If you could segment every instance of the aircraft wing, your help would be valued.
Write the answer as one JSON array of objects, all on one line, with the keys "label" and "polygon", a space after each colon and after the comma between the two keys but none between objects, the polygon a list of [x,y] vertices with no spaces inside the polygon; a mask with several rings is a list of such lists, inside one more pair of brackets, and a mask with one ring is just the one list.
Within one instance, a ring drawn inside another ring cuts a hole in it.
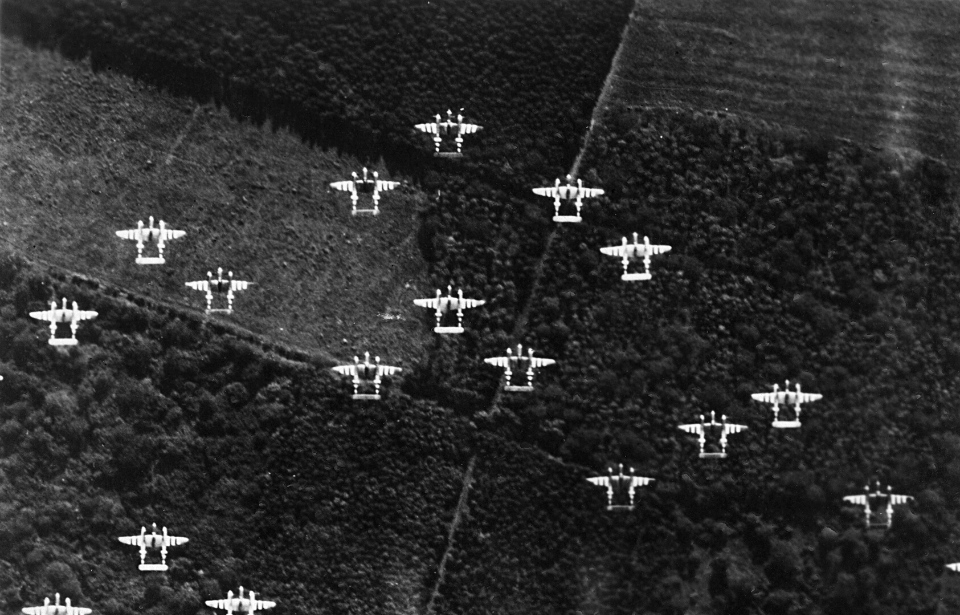
[{"label": "aircraft wing", "polygon": [[484,362],[491,365],[502,368],[509,368],[511,364],[511,360],[510,357],[493,357],[484,359]]},{"label": "aircraft wing", "polygon": [[202,280],[200,281],[186,282],[185,285],[195,290],[202,291],[210,291],[210,285],[209,281]]},{"label": "aircraft wing", "polygon": [[745,425],[724,423],[723,428],[723,432],[726,434],[737,434],[749,428]]},{"label": "aircraft wing", "polygon": [[128,230],[121,230],[115,231],[116,236],[123,239],[134,240],[138,240],[140,236],[140,233],[138,229],[132,229]]},{"label": "aircraft wing", "polygon": [[141,546],[144,542],[141,536],[137,535],[138,536],[129,536],[119,537],[118,539],[121,543],[134,546]]},{"label": "aircraft wing", "polygon": [[602,195],[604,194],[604,190],[597,188],[580,188],[579,191],[580,196],[584,198],[591,198]]},{"label": "aircraft wing", "polygon": [[336,189],[336,190],[352,192],[354,191],[354,180],[344,180],[344,181],[331,182],[330,187]]},{"label": "aircraft wing", "polygon": [[359,376],[358,375],[358,366],[354,364],[348,364],[337,366],[331,369],[339,374],[355,377]]},{"label": "aircraft wing", "polygon": [[913,499],[912,496],[901,495],[891,494],[890,497],[890,505],[899,505],[904,504]]},{"label": "aircraft wing", "polygon": [[252,284],[252,282],[237,280],[230,280],[230,289],[236,291],[245,290]]},{"label": "aircraft wing", "polygon": [[479,125],[467,123],[460,123],[459,126],[459,134],[471,134],[475,133],[483,128]]},{"label": "aircraft wing", "polygon": [[35,311],[28,313],[32,318],[45,321],[63,322],[61,315],[62,310],[58,309],[53,310]]},{"label": "aircraft wing", "polygon": [[164,229],[163,234],[163,240],[171,240],[180,238],[186,235],[186,231],[180,230],[176,230]]},{"label": "aircraft wing", "polygon": [[462,309],[469,309],[484,305],[487,301],[480,299],[471,299],[467,298],[462,300],[456,299],[454,300],[454,304],[459,304],[458,307]]},{"label": "aircraft wing", "polygon": [[389,376],[400,372],[403,369],[395,366],[379,365],[378,368],[378,374],[381,376]]},{"label": "aircraft wing", "polygon": [[781,390],[776,392],[768,392],[751,394],[751,398],[762,403],[780,404],[784,402],[785,394]]},{"label": "aircraft wing", "polygon": [[[667,245],[649,244],[649,254],[656,255],[663,254],[672,250],[672,246]],[[641,251],[646,251],[647,246],[641,246]]]},{"label": "aircraft wing", "polygon": [[184,544],[188,542],[190,538],[175,536],[169,536],[169,534],[166,538],[166,546],[179,546]]},{"label": "aircraft wing", "polygon": [[693,424],[683,424],[678,426],[680,429],[692,434],[703,435],[703,425],[699,423],[695,423]]},{"label": "aircraft wing", "polygon": [[808,393],[802,392],[798,394],[798,403],[804,403],[813,402],[822,399],[822,394]]},{"label": "aircraft wing", "polygon": [[843,499],[846,502],[856,505],[863,506],[867,506],[868,504],[867,495],[853,495],[851,496],[844,496]]},{"label": "aircraft wing", "polygon": [[609,477],[605,476],[601,476],[597,477],[590,477],[586,479],[594,485],[608,488],[611,488],[611,482]]},{"label": "aircraft wing", "polygon": [[218,599],[205,601],[205,604],[209,607],[216,609],[221,609],[231,611],[231,612],[240,610],[244,606],[243,603],[249,601],[236,598],[230,598],[226,599]]},{"label": "aircraft wing", "polygon": [[630,487],[645,486],[654,481],[656,479],[646,477],[634,476],[630,478]]},{"label": "aircraft wing", "polygon": [[436,135],[439,131],[437,123],[424,123],[415,125],[415,128],[423,132]]},{"label": "aircraft wing", "polygon": [[554,186],[549,187],[533,188],[533,192],[538,195],[548,197],[555,197],[559,192],[559,188]]},{"label": "aircraft wing", "polygon": [[376,189],[381,191],[385,191],[392,190],[396,188],[400,185],[400,182],[396,181],[380,180],[376,180]]},{"label": "aircraft wing", "polygon": [[951,564],[947,564],[946,567],[951,570],[956,572],[960,572],[960,563],[953,563]]},{"label": "aircraft wing", "polygon": [[633,251],[631,245],[617,245],[613,246],[600,248],[601,253],[607,255],[621,257],[625,255],[632,255]]},{"label": "aircraft wing", "polygon": [[533,368],[539,368],[549,366],[555,364],[556,362],[555,360],[547,358],[531,357],[530,360],[530,366]]},{"label": "aircraft wing", "polygon": [[70,310],[71,314],[71,318],[78,320],[87,320],[96,318],[98,316],[98,312],[91,310]]},{"label": "aircraft wing", "polygon": [[415,305],[426,308],[435,309],[439,306],[441,302],[441,298],[428,298],[426,299],[415,299],[414,301]]}]

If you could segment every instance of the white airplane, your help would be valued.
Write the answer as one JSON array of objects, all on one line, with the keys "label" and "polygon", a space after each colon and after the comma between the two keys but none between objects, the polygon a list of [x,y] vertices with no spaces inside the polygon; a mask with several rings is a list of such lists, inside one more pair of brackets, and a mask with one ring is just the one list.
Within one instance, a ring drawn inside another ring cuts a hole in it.
[{"label": "white airplane", "polygon": [[946,567],[951,570],[955,572],[960,572],[960,563],[953,563],[951,564],[946,564]]},{"label": "white airplane", "polygon": [[[878,481],[875,492],[871,493],[868,484],[864,488],[865,494],[842,497],[845,502],[864,507],[865,523],[868,528],[888,528],[892,526],[893,514],[893,507],[905,504],[914,498],[911,496],[892,494],[892,487],[888,486],[886,494],[881,490]],[[871,501],[886,499],[888,503],[882,512],[874,512]]]},{"label": "white airplane", "polygon": [[[370,353],[365,351],[362,364],[358,356],[354,356],[354,363],[337,366],[331,369],[339,374],[352,377],[354,390],[352,398],[356,400],[377,400],[381,398],[380,393],[381,377],[396,374],[402,370],[398,367],[381,365],[379,356],[375,357],[374,363],[369,363]],[[372,381],[374,388],[374,394],[361,394],[357,392],[362,381]]]},{"label": "white airplane", "polygon": [[[137,257],[135,261],[138,265],[159,264],[164,264],[163,250],[165,246],[165,242],[185,236],[186,231],[167,229],[163,220],[159,220],[159,228],[154,228],[154,216],[149,216],[149,227],[144,227],[142,220],[138,221],[136,229],[115,231],[116,235],[122,239],[133,240],[137,241]],[[142,257],[145,241],[157,241],[158,257]]]},{"label": "white airplane", "polygon": [[[800,420],[801,404],[820,400],[823,396],[819,394],[801,392],[799,382],[795,384],[795,391],[789,391],[789,380],[787,380],[784,391],[780,391],[778,385],[774,383],[772,392],[751,394],[752,399],[760,402],[773,404],[774,419],[772,424],[774,428],[799,428],[801,424]],[[780,409],[780,404],[789,405],[794,404],[795,420],[791,421],[782,421],[777,419]]]},{"label": "white airplane", "polygon": [[[623,472],[623,465],[621,462],[618,474],[614,474],[612,467],[608,469],[608,476],[600,476],[586,478],[591,484],[607,488],[608,505],[606,510],[632,510],[634,506],[635,492],[637,487],[645,486],[656,479],[633,475],[634,468],[629,468],[630,473],[625,475]],[[621,491],[626,490],[629,495],[629,505],[613,505],[614,490]]]},{"label": "white airplane", "polygon": [[234,597],[233,592],[228,590],[227,599],[211,600],[205,601],[206,606],[216,609],[223,609],[227,611],[227,615],[237,612],[253,615],[257,610],[263,610],[275,607],[277,603],[273,601],[256,600],[255,592],[250,591],[248,599],[243,597],[244,588],[240,585],[238,597]]},{"label": "white airplane", "polygon": [[[97,318],[98,312],[90,310],[80,310],[76,301],[72,302],[72,309],[67,307],[67,300],[64,296],[62,308],[57,308],[55,300],[50,302],[50,310],[29,312],[31,318],[50,322],[51,336],[47,343],[54,346],[73,346],[79,344],[76,335],[80,321]],[[56,327],[57,323],[70,323],[71,338],[56,338]]]},{"label": "white airplane", "polygon": [[[471,309],[485,304],[485,300],[471,299],[464,299],[462,289],[458,289],[458,296],[451,296],[452,286],[448,284],[448,292],[446,297],[441,296],[441,290],[437,289],[436,298],[420,299],[414,299],[415,305],[426,308],[435,310],[436,320],[435,332],[441,334],[459,334],[464,332],[462,324],[464,309]],[[457,326],[440,326],[442,315],[450,310],[456,310],[458,321]]]},{"label": "white airplane", "polygon": [[[355,171],[351,173],[353,179],[334,182],[329,185],[336,190],[349,192],[352,203],[352,216],[360,213],[379,214],[378,204],[380,199],[380,192],[392,190],[398,187],[401,182],[378,179],[378,172],[372,171],[372,179],[368,175],[368,169],[364,166],[362,180]],[[371,194],[373,209],[356,209],[360,193],[365,194]]]},{"label": "white airplane", "polygon": [[[222,278],[222,267],[218,267],[218,275],[215,280],[212,276],[212,272],[208,272],[208,279],[199,281],[186,282],[185,285],[195,290],[205,292],[206,296],[206,313],[232,313],[233,309],[234,293],[238,291],[246,290],[253,282],[233,280],[233,276],[232,271],[228,272],[228,279]],[[226,293],[227,303],[227,309],[220,308],[216,309],[212,308],[213,292],[220,294]]]},{"label": "white airplane", "polygon": [[72,606],[70,598],[66,598],[64,606],[60,604],[60,593],[55,593],[55,604],[51,605],[48,597],[45,597],[43,606],[27,607],[22,608],[22,612],[27,615],[87,615],[92,613],[92,609]]},{"label": "white airplane", "polygon": [[[484,359],[484,362],[504,369],[506,380],[505,391],[522,392],[528,392],[533,390],[533,384],[534,370],[540,368],[552,365],[556,363],[554,359],[533,357],[534,349],[528,349],[528,353],[525,357],[522,352],[522,344],[517,345],[516,356],[512,353],[511,349],[507,349],[507,356],[495,357]],[[513,365],[517,364],[524,361],[529,362],[526,370],[527,380],[527,385],[511,385],[513,369]]]},{"label": "white airplane", "polygon": [[[711,410],[711,420],[708,424],[705,420],[704,415],[700,415],[701,423],[687,424],[680,425],[679,428],[689,433],[695,434],[699,436],[700,458],[723,458],[727,457],[726,448],[729,434],[735,434],[747,429],[747,426],[743,425],[726,423],[726,416],[722,414],[720,423],[715,422],[715,412]],[[721,430],[719,443],[721,448],[721,452],[705,452],[706,436],[707,427],[719,427]]]},{"label": "white airplane", "polygon": [[[146,533],[146,528],[142,526],[140,535],[119,537],[118,539],[121,543],[133,546],[138,546],[140,550],[140,560],[139,571],[166,571],[168,567],[165,562],[168,547],[178,546],[187,543],[189,538],[168,535],[166,526],[162,528],[162,534],[157,532],[157,526],[154,522],[151,535]],[[159,548],[161,553],[161,564],[145,564],[147,548]]]},{"label": "white airplane", "polygon": [[[644,235],[642,244],[638,240],[638,233],[634,232],[633,237],[633,243],[629,243],[626,237],[622,237],[622,245],[600,248],[601,253],[612,256],[621,257],[623,268],[622,281],[639,281],[650,280],[652,276],[650,272],[651,256],[663,254],[671,250],[672,246],[664,245],[651,245],[648,237]],[[628,266],[631,260],[642,257],[646,271],[642,273],[628,273]]]},{"label": "white airplane", "polygon": [[[441,121],[441,114],[435,114],[435,122],[414,125],[418,130],[432,135],[435,146],[435,155],[445,157],[457,157],[462,156],[463,135],[475,133],[483,128],[479,125],[463,122],[462,107],[455,119],[451,110],[447,109],[447,120]],[[455,136],[456,152],[440,152],[441,141],[446,134]]]},{"label": "white airplane", "polygon": [[[534,188],[533,192],[538,195],[553,198],[555,210],[553,221],[558,222],[582,222],[580,213],[582,206],[582,199],[596,197],[604,194],[604,190],[597,188],[583,188],[582,180],[578,178],[576,185],[571,184],[572,178],[570,174],[566,175],[567,185],[561,186],[559,177],[557,178],[554,186],[550,187]],[[576,215],[559,215],[560,199],[575,199]]]}]

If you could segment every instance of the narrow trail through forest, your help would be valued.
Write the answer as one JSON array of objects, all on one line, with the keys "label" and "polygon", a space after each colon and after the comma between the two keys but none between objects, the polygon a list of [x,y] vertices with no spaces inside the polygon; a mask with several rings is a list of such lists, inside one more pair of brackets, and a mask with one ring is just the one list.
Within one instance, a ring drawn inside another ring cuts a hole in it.
[{"label": "narrow trail through forest", "polygon": [[[440,593],[444,579],[447,562],[452,552],[456,537],[456,531],[461,519],[461,514],[468,501],[477,456],[475,453],[470,459],[464,477],[463,485],[448,535],[448,544],[438,565],[437,581],[424,610],[424,615],[432,615],[436,599]],[[603,111],[610,92],[612,81],[621,56],[633,12],[632,10],[621,33],[620,43],[614,56],[591,116],[591,122],[585,135],[583,143],[571,167],[570,175],[575,178],[580,168],[583,155],[589,145],[591,136],[598,117]],[[561,228],[558,223],[551,231],[546,240],[543,252],[536,265],[530,292],[524,305],[515,323],[512,338],[517,342],[525,330],[529,315],[541,283],[545,264],[550,254],[551,248]],[[497,412],[504,388],[504,380],[501,379],[486,415],[491,416]]]}]

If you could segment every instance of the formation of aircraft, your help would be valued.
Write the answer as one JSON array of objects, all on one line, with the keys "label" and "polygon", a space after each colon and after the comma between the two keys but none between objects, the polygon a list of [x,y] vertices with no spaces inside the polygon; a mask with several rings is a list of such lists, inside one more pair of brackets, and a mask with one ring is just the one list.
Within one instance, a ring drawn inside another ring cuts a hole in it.
[{"label": "formation of aircraft", "polygon": [[[146,534],[146,528],[142,527],[139,535],[118,537],[120,543],[139,547],[140,553],[140,560],[139,571],[166,571],[168,567],[165,562],[168,548],[182,545],[189,541],[189,538],[168,535],[166,526],[162,528],[162,533],[158,533],[156,523],[154,523],[150,534]],[[145,564],[147,548],[159,548],[161,555],[161,564]]]},{"label": "formation of aircraft", "polygon": [[[370,352],[365,352],[362,364],[358,356],[354,356],[354,363],[337,366],[332,368],[336,373],[352,377],[353,383],[353,392],[352,399],[357,400],[381,400],[380,392],[381,380],[383,376],[389,376],[400,372],[401,368],[392,366],[382,365],[379,356],[375,357],[374,363],[370,362]],[[359,394],[359,387],[362,382],[371,382],[374,387],[374,394]]]},{"label": "formation of aircraft", "polygon": [[60,604],[60,593],[55,593],[55,603],[51,605],[48,597],[44,597],[44,602],[43,606],[25,607],[21,609],[24,614],[29,615],[89,615],[93,610],[89,608],[71,606],[71,599],[66,597],[64,606]]},{"label": "formation of aircraft", "polygon": [[[49,344],[55,346],[73,346],[79,344],[76,335],[80,321],[97,318],[98,312],[91,310],[80,310],[76,301],[72,302],[72,308],[67,308],[67,298],[64,296],[62,307],[58,309],[55,301],[51,301],[49,310],[29,312],[30,317],[35,319],[49,322],[50,332]],[[71,334],[70,338],[56,338],[57,323],[69,323]]]},{"label": "formation of aircraft", "polygon": [[[880,528],[887,529],[892,526],[893,516],[893,507],[905,504],[914,498],[912,496],[893,494],[892,487],[888,486],[886,492],[882,491],[878,483],[875,491],[871,493],[869,485],[864,486],[864,494],[845,496],[844,501],[864,508],[866,528]],[[886,499],[886,506],[879,510],[872,502],[881,502]]]},{"label": "formation of aircraft", "polygon": [[[186,287],[206,293],[206,313],[233,313],[234,292],[245,290],[254,283],[246,281],[234,280],[232,271],[229,271],[226,280],[222,275],[223,268],[218,266],[218,274],[216,279],[212,277],[212,272],[208,271],[208,280],[185,282]],[[214,309],[212,303],[214,293],[226,294],[227,307]]]},{"label": "formation of aircraft", "polygon": [[[451,295],[453,285],[448,285],[447,297],[441,296],[441,290],[437,288],[436,297],[432,298],[413,300],[416,306],[435,310],[436,324],[434,331],[439,334],[458,334],[463,333],[463,310],[477,307],[485,304],[485,300],[464,298],[462,289],[458,289],[456,297]],[[457,317],[457,326],[441,326],[442,315],[455,309]]]},{"label": "formation of aircraft", "polygon": [[[586,478],[591,484],[607,488],[608,511],[617,510],[632,510],[634,506],[636,488],[647,485],[656,479],[634,475],[634,468],[629,468],[629,474],[623,474],[623,464],[621,463],[617,474],[613,473],[613,468],[608,468],[608,475]],[[615,492],[627,492],[629,505],[619,504],[615,505],[613,501]]]},{"label": "formation of aircraft", "polygon": [[[621,257],[623,268],[622,281],[639,281],[650,280],[652,276],[650,272],[651,256],[663,254],[673,249],[668,245],[651,245],[648,237],[644,235],[642,243],[638,241],[638,233],[633,232],[633,242],[629,244],[626,237],[622,237],[622,245],[600,248],[600,252],[606,255]],[[628,268],[630,261],[639,258],[643,259],[645,269],[644,273],[628,273]]]},{"label": "formation of aircraft", "polygon": [[[576,185],[572,185],[572,177],[568,173],[566,177],[567,185],[561,185],[561,180],[557,178],[554,186],[548,187],[534,188],[533,192],[538,195],[553,198],[555,210],[553,221],[560,223],[565,222],[577,223],[582,221],[580,214],[583,199],[604,195],[604,190],[597,188],[584,188],[581,179],[577,179]],[[561,199],[567,200],[575,199],[576,215],[559,215]]]},{"label": "formation of aircraft", "polygon": [[238,596],[234,597],[233,592],[228,590],[227,599],[218,599],[205,601],[206,606],[216,609],[226,610],[227,615],[231,615],[235,612],[252,615],[257,611],[269,609],[275,607],[277,603],[273,601],[257,600],[255,592],[249,591],[249,597],[243,597],[244,589],[241,585]]},{"label": "formation of aircraft", "polygon": [[[154,227],[154,216],[149,216],[149,227],[144,227],[142,220],[138,221],[136,229],[114,231],[117,236],[123,239],[136,241],[137,253],[136,264],[143,265],[163,264],[166,262],[163,254],[165,242],[185,236],[186,231],[167,229],[164,221],[160,219],[158,227]],[[147,241],[157,241],[158,257],[143,257],[143,249]]]},{"label": "formation of aircraft", "polygon": [[[455,119],[451,110],[447,109],[447,120],[442,120],[440,114],[435,114],[435,122],[416,124],[415,128],[433,136],[435,147],[435,155],[443,157],[457,157],[462,156],[463,135],[472,134],[477,132],[483,128],[475,124],[464,122],[461,108]],[[441,145],[444,136],[454,136],[456,152],[441,152]]]},{"label": "formation of aircraft", "polygon": [[[533,357],[534,350],[529,348],[526,357],[522,351],[522,345],[518,343],[515,355],[508,347],[506,356],[486,358],[484,362],[504,369],[506,382],[503,390],[514,392],[529,392],[533,390],[534,370],[555,364],[555,360],[547,358]],[[518,371],[523,369],[524,364],[526,364],[527,385],[512,385],[512,375],[514,371]],[[514,365],[520,369],[515,370]]]},{"label": "formation of aircraft", "polygon": [[[799,382],[795,383],[795,391],[789,391],[790,384],[787,379],[784,391],[779,390],[778,384],[774,384],[772,392],[751,394],[752,399],[764,403],[769,403],[773,405],[774,420],[772,424],[773,428],[799,428],[801,424],[800,420],[801,404],[820,400],[823,396],[819,394],[801,392]],[[793,405],[795,413],[795,420],[778,420],[779,413],[781,404],[788,405]]]},{"label": "formation of aircraft", "polygon": [[[710,411],[711,419],[709,423],[705,421],[704,415],[700,415],[701,422],[697,423],[680,425],[679,429],[699,436],[699,456],[701,459],[706,458],[723,458],[727,457],[726,448],[728,440],[728,435],[739,433],[747,429],[747,426],[743,425],[727,423],[725,414],[721,416],[721,423],[715,422],[715,411]],[[708,428],[713,429],[719,428],[720,432],[719,437],[720,452],[708,452],[705,450],[706,440],[706,433]]]},{"label": "formation of aircraft", "polygon": [[[398,187],[401,183],[396,181],[380,180],[377,171],[372,171],[372,178],[368,174],[368,170],[365,166],[362,171],[364,177],[360,178],[356,172],[352,172],[352,179],[334,182],[329,185],[336,190],[349,192],[352,204],[352,215],[363,213],[375,215],[379,214],[378,204],[380,199],[380,192],[389,191]],[[359,194],[370,194],[373,205],[372,209],[358,209]]]}]

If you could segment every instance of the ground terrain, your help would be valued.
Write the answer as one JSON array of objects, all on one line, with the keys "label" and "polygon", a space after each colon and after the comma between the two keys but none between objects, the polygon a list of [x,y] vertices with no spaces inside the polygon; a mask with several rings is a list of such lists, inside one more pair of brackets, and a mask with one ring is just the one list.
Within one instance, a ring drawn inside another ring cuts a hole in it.
[{"label": "ground terrain", "polygon": [[[0,147],[4,241],[27,255],[152,297],[202,311],[204,295],[183,286],[220,266],[257,285],[237,295],[235,314],[226,319],[294,346],[347,358],[367,349],[394,362],[418,357],[427,336],[412,298],[431,295],[415,240],[423,194],[407,185],[384,197],[380,217],[351,217],[349,195],[328,189],[329,182],[348,178],[362,163],[305,145],[286,131],[234,122],[223,110],[168,96],[108,71],[99,73],[50,53],[31,51],[4,37],[0,117],[4,138]],[[168,244],[166,266],[137,266],[135,244],[115,238],[113,231],[134,226],[150,214],[189,234]]]}]

